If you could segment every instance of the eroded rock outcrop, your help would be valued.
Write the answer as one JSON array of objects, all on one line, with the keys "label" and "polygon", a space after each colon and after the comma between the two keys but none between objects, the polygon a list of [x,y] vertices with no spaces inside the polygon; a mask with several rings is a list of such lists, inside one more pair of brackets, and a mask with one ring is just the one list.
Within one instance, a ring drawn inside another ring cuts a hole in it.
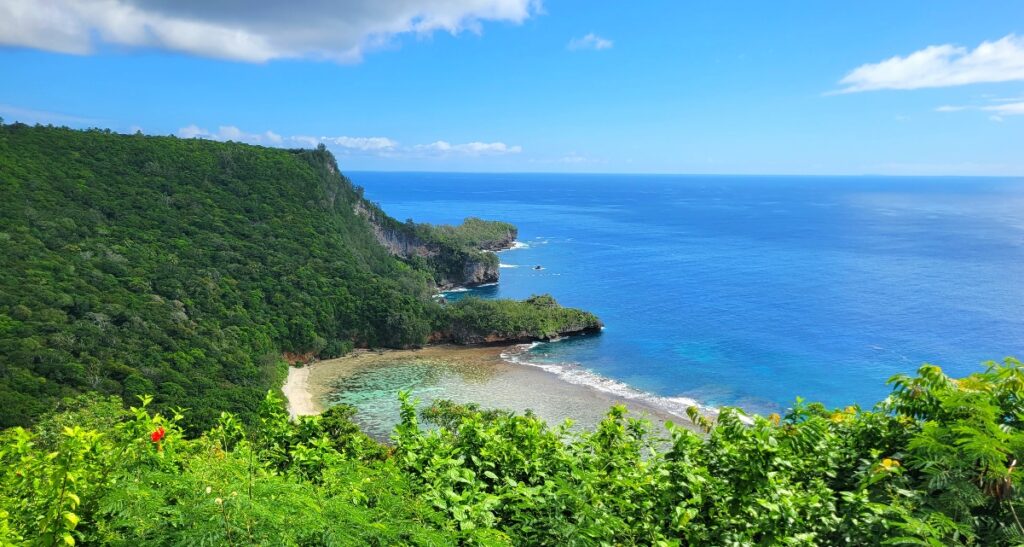
[{"label": "eroded rock outcrop", "polygon": [[[499,278],[499,262],[494,252],[511,248],[517,235],[515,228],[501,222],[495,236],[484,240],[474,241],[475,245],[460,242],[449,233],[459,227],[434,227],[414,224],[410,222],[400,223],[383,214],[377,207],[359,200],[354,206],[355,213],[368,221],[375,237],[392,255],[411,261],[421,261],[434,272],[435,283],[441,291],[462,286],[468,287],[497,282]],[[473,218],[472,222],[487,223]]]}]

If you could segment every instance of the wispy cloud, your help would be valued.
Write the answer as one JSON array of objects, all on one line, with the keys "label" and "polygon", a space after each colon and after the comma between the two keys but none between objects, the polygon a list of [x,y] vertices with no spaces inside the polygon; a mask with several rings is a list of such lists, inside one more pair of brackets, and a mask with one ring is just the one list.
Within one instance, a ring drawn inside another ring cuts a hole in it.
[{"label": "wispy cloud", "polygon": [[184,138],[201,138],[224,141],[231,141],[244,142],[254,144],[264,144],[274,146],[284,144],[284,138],[272,131],[267,131],[263,133],[247,133],[235,126],[219,126],[217,132],[212,132],[208,130],[197,126],[193,124],[179,129],[178,136]]},{"label": "wispy cloud", "polygon": [[59,124],[68,124],[83,125],[99,123],[101,120],[55,112],[22,107],[6,104],[0,104],[0,116],[4,117],[8,123],[16,121],[24,123]]},{"label": "wispy cloud", "polygon": [[993,113],[1000,116],[1007,116],[1024,115],[1024,101],[1021,102],[997,104],[984,107],[981,109]]},{"label": "wispy cloud", "polygon": [[364,152],[375,152],[379,153],[391,151],[396,149],[398,145],[398,141],[385,137],[352,137],[348,136],[322,137],[316,137],[303,135],[289,136],[289,140],[303,146],[310,148],[320,143],[331,144],[338,148],[351,151]]},{"label": "wispy cloud", "polygon": [[580,38],[574,38],[567,44],[567,49],[574,51],[579,50],[602,50],[612,48],[614,44],[612,40],[607,39],[593,33],[589,33]]},{"label": "wispy cloud", "polygon": [[421,145],[415,145],[412,149],[423,152],[430,152],[444,155],[451,154],[457,154],[474,156],[487,155],[493,155],[516,154],[522,152],[522,147],[517,145],[510,146],[502,142],[492,142],[488,143],[476,141],[460,144],[452,144],[446,141],[440,140],[429,144]]},{"label": "wispy cloud", "polygon": [[439,30],[455,34],[465,31],[479,33],[485,21],[521,22],[542,10],[540,0],[294,0],[287,2],[272,0],[250,0],[244,10],[229,9],[228,3],[216,1],[124,0],[4,0],[0,2],[0,44],[27,47],[78,55],[93,53],[98,42],[130,47],[154,47],[194,55],[250,62],[261,62],[285,58],[307,58],[349,62],[358,61],[366,50],[382,46],[401,34],[428,35]]},{"label": "wispy cloud", "polygon": [[987,104],[975,105],[943,105],[936,108],[935,111],[945,113],[965,111],[971,110],[989,113],[989,119],[993,121],[1000,122],[1004,120],[1004,117],[1013,116],[1024,115],[1024,99],[1016,98],[1010,99],[992,98]]},{"label": "wispy cloud", "polygon": [[1011,34],[993,42],[987,41],[972,49],[950,44],[929,46],[906,56],[895,56],[877,63],[861,65],[850,72],[838,83],[843,88],[833,93],[849,93],[888,89],[905,90],[1024,80],[1024,38]]},{"label": "wispy cloud", "polygon": [[281,147],[300,147],[311,148],[323,143],[337,153],[395,157],[402,156],[431,157],[470,156],[490,156],[522,153],[523,148],[518,145],[511,145],[501,142],[487,142],[475,141],[464,143],[452,143],[442,140],[426,144],[403,146],[396,140],[386,137],[323,136],[319,137],[305,135],[283,136],[269,130],[262,133],[250,133],[242,130],[235,126],[221,126],[215,131],[210,131],[194,124],[179,129],[177,135],[182,138],[199,138],[223,141],[235,141],[261,145]]}]

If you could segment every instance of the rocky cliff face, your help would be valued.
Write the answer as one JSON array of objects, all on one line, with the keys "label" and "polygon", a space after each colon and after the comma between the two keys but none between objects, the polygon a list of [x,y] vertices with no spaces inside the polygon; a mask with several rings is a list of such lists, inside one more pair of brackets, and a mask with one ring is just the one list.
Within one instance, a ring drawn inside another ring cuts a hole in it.
[{"label": "rocky cliff face", "polygon": [[414,257],[430,258],[439,255],[439,249],[437,245],[430,245],[404,230],[398,227],[385,225],[375,212],[365,206],[364,202],[358,201],[353,208],[358,215],[367,219],[378,242],[388,250],[392,255],[408,259]]},{"label": "rocky cliff face", "polygon": [[458,286],[472,286],[490,283],[496,283],[499,279],[499,266],[482,260],[470,259],[464,262],[463,274],[459,280],[448,280],[448,285],[440,287],[443,291]]},{"label": "rocky cliff face", "polygon": [[[499,267],[497,259],[491,254],[456,248],[438,242],[426,241],[415,235],[412,230],[400,224],[389,223],[379,216],[374,209],[359,200],[354,207],[355,212],[367,220],[378,242],[393,255],[405,259],[420,258],[434,266],[436,284],[441,291],[461,286],[473,286],[497,282],[499,278]],[[509,231],[505,236],[497,240],[486,242],[482,251],[495,251],[511,248],[516,236],[515,231]]]},{"label": "rocky cliff face", "polygon": [[512,248],[518,235],[516,230],[512,229],[513,230],[508,230],[499,238],[494,240],[483,242],[480,248],[482,250],[494,252],[505,250]]}]

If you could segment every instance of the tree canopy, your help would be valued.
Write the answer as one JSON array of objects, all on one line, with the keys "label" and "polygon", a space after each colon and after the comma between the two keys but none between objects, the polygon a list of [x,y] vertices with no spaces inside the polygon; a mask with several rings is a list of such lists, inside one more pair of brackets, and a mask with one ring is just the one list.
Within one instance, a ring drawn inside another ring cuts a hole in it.
[{"label": "tree canopy", "polygon": [[[442,274],[456,280],[472,261],[498,262],[495,256],[472,247],[514,236],[513,225],[471,219],[454,228],[399,223],[363,199],[363,190],[342,175],[327,149],[287,150],[205,140],[118,134],[107,131],[0,124],[0,353],[0,427],[29,424],[62,397],[89,390],[131,399],[140,394],[153,394],[155,408],[188,407],[188,425],[198,431],[211,425],[222,410],[249,420],[268,389],[280,385],[284,372],[283,353],[298,359],[334,357],[356,347],[407,347],[425,343],[433,332],[446,329],[451,317],[432,299],[435,283]],[[393,256],[378,240],[372,224],[358,210],[377,210],[377,219],[427,239],[443,260],[427,261]]]}]

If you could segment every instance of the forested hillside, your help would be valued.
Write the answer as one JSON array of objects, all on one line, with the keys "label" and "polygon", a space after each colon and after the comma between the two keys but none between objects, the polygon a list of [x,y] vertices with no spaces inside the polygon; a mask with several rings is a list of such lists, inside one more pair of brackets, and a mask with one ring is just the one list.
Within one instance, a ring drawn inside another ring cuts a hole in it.
[{"label": "forested hillside", "polygon": [[[283,353],[312,357],[335,357],[356,346],[397,347],[421,344],[448,324],[447,311],[430,298],[439,275],[437,262],[396,258],[379,241],[370,222],[356,210],[376,210],[379,218],[428,240],[443,256],[479,258],[482,253],[466,246],[490,235],[515,233],[510,224],[472,222],[466,228],[444,229],[395,221],[362,198],[362,190],[341,175],[332,155],[325,150],[286,150],[212,141],[0,124],[0,359],[0,427],[28,424],[63,396],[93,390],[134,400],[136,395],[154,394],[156,408],[187,407],[190,427],[208,427],[222,410],[251,418],[267,389],[278,385],[284,372]],[[446,268],[476,268],[455,263]]]}]

